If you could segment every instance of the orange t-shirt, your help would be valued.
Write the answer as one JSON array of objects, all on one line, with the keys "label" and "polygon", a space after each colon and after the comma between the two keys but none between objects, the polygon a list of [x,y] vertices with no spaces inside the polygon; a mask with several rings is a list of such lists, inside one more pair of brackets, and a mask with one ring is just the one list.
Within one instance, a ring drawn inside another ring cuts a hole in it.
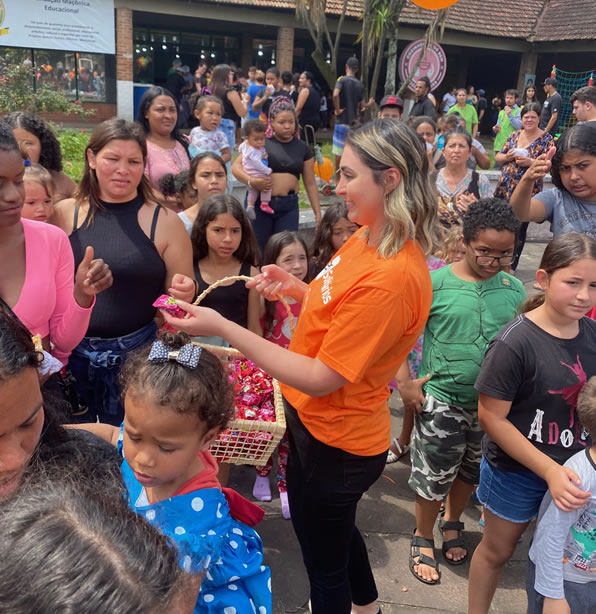
[{"label": "orange t-shirt", "polygon": [[389,259],[380,259],[375,247],[367,245],[362,228],[346,242],[323,271],[310,283],[289,349],[300,354],[319,359],[326,365],[346,378],[348,383],[329,395],[315,398],[282,384],[283,395],[296,409],[302,422],[313,436],[324,443],[356,455],[371,456],[387,451],[390,440],[390,415],[387,402],[390,393],[388,384],[422,332],[429,313],[432,296],[432,286],[424,255],[417,243],[409,240],[397,255]]}]

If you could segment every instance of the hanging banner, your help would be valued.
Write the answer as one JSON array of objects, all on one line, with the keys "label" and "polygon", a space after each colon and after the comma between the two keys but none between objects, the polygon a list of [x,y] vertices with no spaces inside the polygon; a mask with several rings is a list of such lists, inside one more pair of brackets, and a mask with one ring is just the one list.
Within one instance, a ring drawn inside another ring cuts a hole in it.
[{"label": "hanging banner", "polygon": [[430,45],[414,74],[412,72],[418,63],[418,59],[424,48],[424,40],[420,39],[409,44],[402,53],[399,62],[399,73],[402,81],[409,81],[408,86],[410,90],[415,91],[415,82],[425,75],[431,82],[431,91],[436,89],[441,83],[445,77],[447,65],[446,54],[440,45],[435,42]]},{"label": "hanging banner", "polygon": [[19,47],[115,54],[114,0],[0,0],[0,46],[12,46]]}]

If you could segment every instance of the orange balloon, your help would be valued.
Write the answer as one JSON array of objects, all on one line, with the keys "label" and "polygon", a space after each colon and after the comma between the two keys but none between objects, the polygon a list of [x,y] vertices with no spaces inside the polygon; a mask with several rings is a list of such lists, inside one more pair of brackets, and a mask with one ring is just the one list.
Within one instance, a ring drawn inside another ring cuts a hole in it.
[{"label": "orange balloon", "polygon": [[316,175],[326,182],[330,182],[333,177],[335,170],[334,165],[330,159],[324,156],[322,164],[315,162],[314,169]]},{"label": "orange balloon", "polygon": [[436,10],[446,8],[458,2],[460,0],[412,0],[413,3],[425,9]]}]

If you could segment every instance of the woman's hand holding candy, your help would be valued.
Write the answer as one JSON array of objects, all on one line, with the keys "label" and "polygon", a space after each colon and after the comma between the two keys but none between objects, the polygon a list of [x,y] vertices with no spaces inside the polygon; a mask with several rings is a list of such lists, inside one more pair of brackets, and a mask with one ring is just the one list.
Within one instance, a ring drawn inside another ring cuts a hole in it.
[{"label": "woman's hand holding candy", "polygon": [[166,311],[162,311],[164,318],[168,324],[177,330],[185,332],[192,336],[223,336],[222,331],[226,319],[214,310],[208,308],[196,306],[178,299],[177,303],[180,308],[187,312],[188,316],[184,318],[176,317]]}]

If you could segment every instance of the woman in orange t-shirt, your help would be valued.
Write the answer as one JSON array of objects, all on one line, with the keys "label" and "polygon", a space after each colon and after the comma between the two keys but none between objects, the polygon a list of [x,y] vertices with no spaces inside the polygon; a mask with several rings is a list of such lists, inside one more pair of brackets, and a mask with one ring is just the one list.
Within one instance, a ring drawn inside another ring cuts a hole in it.
[{"label": "woman in orange t-shirt", "polygon": [[349,134],[341,162],[341,177],[336,192],[345,199],[350,221],[364,226],[347,241],[320,274],[308,286],[272,264],[248,284],[270,300],[284,294],[302,302],[302,312],[288,350],[276,346],[229,321],[211,310],[180,303],[193,317],[182,320],[165,315],[170,325],[194,335],[219,335],[282,383],[290,442],[287,482],[292,520],[311,582],[311,610],[313,614],[372,614],[379,612],[376,588],[364,541],[355,525],[356,506],[362,495],[382,474],[390,441],[389,382],[424,328],[430,307],[432,291],[425,258],[435,243],[438,225],[435,198],[430,184],[426,151],[413,130],[395,120],[376,120]]}]

